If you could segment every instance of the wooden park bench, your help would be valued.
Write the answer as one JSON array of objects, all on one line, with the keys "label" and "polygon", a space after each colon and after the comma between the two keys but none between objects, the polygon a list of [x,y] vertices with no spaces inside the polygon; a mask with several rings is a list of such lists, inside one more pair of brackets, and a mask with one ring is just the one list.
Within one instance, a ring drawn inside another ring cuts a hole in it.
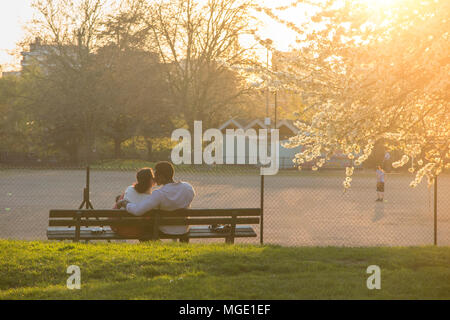
[{"label": "wooden park bench", "polygon": [[[50,210],[49,217],[49,226],[47,232],[48,240],[71,240],[76,242],[87,240],[110,240],[133,239],[129,237],[124,238],[111,230],[110,226],[148,226],[149,231],[143,238],[150,240],[169,239],[178,239],[186,243],[191,239],[223,238],[228,243],[234,243],[235,238],[242,238],[257,237],[256,233],[250,225],[261,225],[262,212],[261,208],[245,208],[243,209],[185,209],[174,211],[153,210],[140,217],[133,216],[124,210],[99,210],[89,209],[67,210]],[[159,230],[159,226],[190,226],[189,232],[183,236],[162,234]],[[231,225],[226,232],[215,231],[208,226],[213,225]]]}]

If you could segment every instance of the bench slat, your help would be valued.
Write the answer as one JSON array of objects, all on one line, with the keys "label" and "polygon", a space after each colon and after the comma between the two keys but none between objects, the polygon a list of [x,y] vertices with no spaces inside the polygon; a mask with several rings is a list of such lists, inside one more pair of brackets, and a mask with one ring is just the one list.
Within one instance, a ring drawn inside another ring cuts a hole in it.
[{"label": "bench slat", "polygon": [[[223,224],[230,224],[233,222],[232,218],[172,218],[160,217],[160,225],[166,226],[183,225],[200,225]],[[151,224],[153,219],[144,220],[144,219],[137,217],[135,218],[111,219],[95,220],[81,219],[80,226],[111,226],[118,225],[122,226],[131,225],[145,225],[146,223]],[[74,226],[76,220],[70,219],[53,219],[49,221],[49,226]],[[259,216],[250,218],[236,218],[236,224],[259,224],[260,220]]]},{"label": "bench slat", "polygon": [[[205,227],[191,227],[190,230],[189,237],[192,238],[217,238],[221,236],[226,237],[230,236],[230,232],[226,233],[213,232],[209,228]],[[236,226],[235,233],[235,237],[257,237],[257,235],[253,228],[249,226]]]},{"label": "bench slat", "polygon": [[[111,240],[130,239],[121,237],[109,229],[102,233],[92,233],[89,228],[81,228],[80,233],[80,240]],[[187,235],[187,237],[191,239],[199,238],[225,238],[230,236],[230,233],[225,233],[213,232],[207,227],[192,227]],[[73,240],[75,237],[75,228],[49,228],[47,231],[47,236],[49,240]],[[248,226],[236,226],[235,237],[255,237],[257,236],[252,227]],[[180,238],[179,236],[163,235],[159,238],[164,239]]]},{"label": "bench slat", "polygon": [[[234,213],[238,216],[261,216],[261,209],[257,208],[234,208],[232,209],[187,209],[172,211],[153,210],[143,215],[143,217],[151,217],[156,212],[157,212],[166,217],[183,217],[187,216],[194,217],[217,216],[230,216]],[[87,209],[75,210],[56,209],[50,210],[49,217],[52,218],[75,218],[81,211],[81,217],[103,218],[116,217],[123,217],[121,218],[134,217],[124,210],[104,209],[106,210],[95,210]]]}]

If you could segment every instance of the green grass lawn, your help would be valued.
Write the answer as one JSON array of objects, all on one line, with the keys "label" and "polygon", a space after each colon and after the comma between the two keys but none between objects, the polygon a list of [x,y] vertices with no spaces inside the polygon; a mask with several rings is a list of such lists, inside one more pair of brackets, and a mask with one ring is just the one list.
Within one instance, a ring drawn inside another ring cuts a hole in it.
[{"label": "green grass lawn", "polygon": [[[259,246],[210,244],[206,245],[168,243],[149,243],[141,244],[109,243],[78,244],[59,242],[33,242],[0,240],[0,299],[410,299],[450,299],[450,247],[380,248],[315,248],[309,247],[291,248],[271,246]],[[381,290],[368,290],[366,286],[366,268],[373,264],[381,266]],[[67,290],[66,285],[68,265],[78,265],[81,269],[81,290]]]}]

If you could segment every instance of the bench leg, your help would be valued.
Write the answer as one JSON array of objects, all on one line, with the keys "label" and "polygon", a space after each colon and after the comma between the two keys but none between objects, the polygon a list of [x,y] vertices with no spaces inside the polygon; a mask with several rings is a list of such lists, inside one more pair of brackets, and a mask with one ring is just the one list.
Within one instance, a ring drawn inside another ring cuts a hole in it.
[{"label": "bench leg", "polygon": [[189,238],[187,237],[181,237],[180,240],[181,243],[189,243]]}]

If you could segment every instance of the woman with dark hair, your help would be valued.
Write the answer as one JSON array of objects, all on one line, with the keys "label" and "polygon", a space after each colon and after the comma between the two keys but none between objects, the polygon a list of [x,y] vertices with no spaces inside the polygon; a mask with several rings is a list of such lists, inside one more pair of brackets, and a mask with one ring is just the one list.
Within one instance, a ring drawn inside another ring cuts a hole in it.
[{"label": "woman with dark hair", "polygon": [[[136,177],[136,182],[132,185],[128,186],[124,194],[116,198],[116,202],[119,200],[127,200],[128,202],[137,204],[151,195],[151,190],[156,184],[154,174],[152,168],[142,168],[137,172]],[[127,237],[136,238],[140,237],[145,231],[142,227],[138,226],[115,226],[110,228],[118,234],[123,237]],[[114,208],[118,210],[117,203]]]},{"label": "woman with dark hair", "polygon": [[136,177],[136,182],[132,185],[127,188],[124,195],[123,199],[125,199],[132,203],[138,203],[146,198],[151,192],[151,188],[156,185],[152,168],[142,168],[137,172]]}]

